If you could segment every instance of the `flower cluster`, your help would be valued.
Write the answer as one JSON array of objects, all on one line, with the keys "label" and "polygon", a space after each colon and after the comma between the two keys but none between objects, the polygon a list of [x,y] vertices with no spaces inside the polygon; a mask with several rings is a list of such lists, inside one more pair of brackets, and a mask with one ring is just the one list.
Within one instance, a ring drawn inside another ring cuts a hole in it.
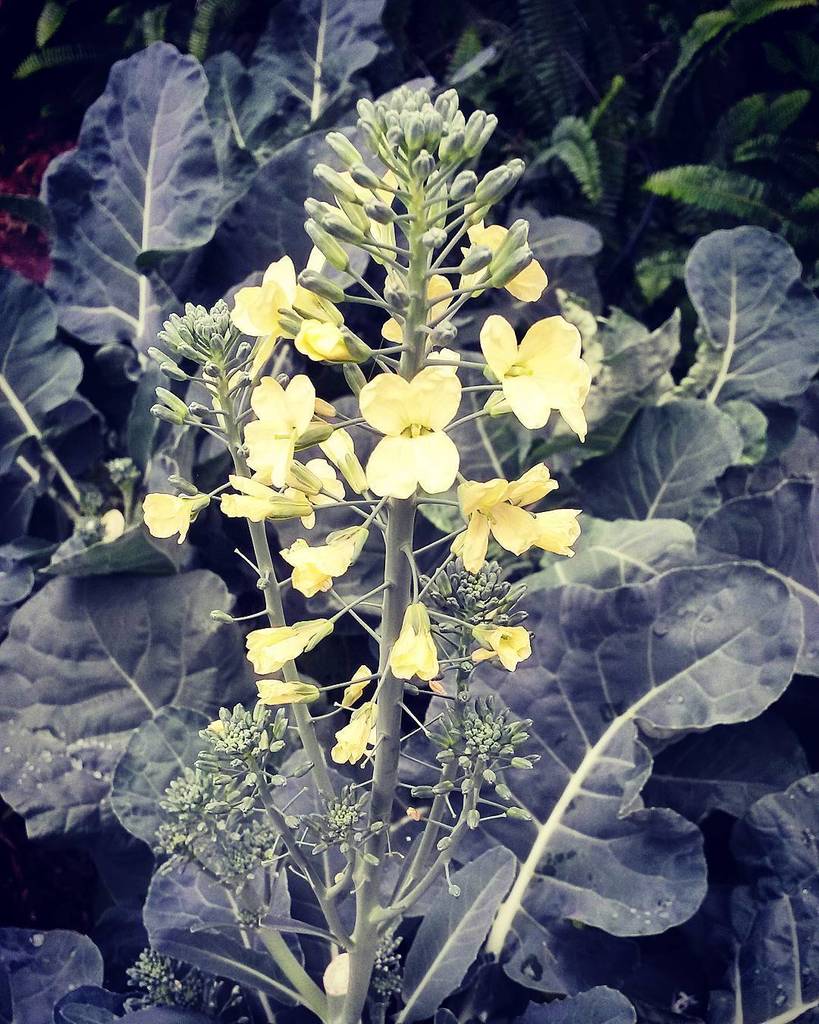
[{"label": "flower cluster", "polygon": [[[355,134],[330,133],[326,141],[338,162],[314,168],[321,195],[305,201],[306,229],[314,247],[303,270],[282,253],[227,306],[186,307],[184,316],[171,317],[160,337],[171,353],[151,350],[170,386],[157,389],[156,416],[177,426],[201,429],[226,446],[233,468],[224,484],[207,493],[176,477],[176,493],[148,494],[143,503],[145,523],[154,536],[184,539],[197,516],[210,506],[247,523],[262,608],[263,623],[246,633],[247,657],[257,677],[258,700],[253,711],[224,709],[203,734],[209,747],[164,801],[176,819],[161,840],[168,852],[198,850],[183,803],[205,808],[230,839],[215,870],[229,872],[282,855],[311,885],[340,951],[325,972],[326,993],[347,998],[344,1021],[359,1020],[369,985],[379,999],[394,991],[399,975],[392,930],[353,944],[334,901],[353,883],[359,915],[354,934],[413,905],[438,871],[444,873],[465,829],[477,828],[487,805],[507,817],[526,817],[510,800],[503,772],[531,767],[535,759],[520,752],[529,726],[489,700],[470,696],[470,670],[487,660],[511,673],[531,656],[532,642],[517,604],[523,591],[505,581],[501,567],[487,561],[491,541],[514,556],[535,548],[570,557],[579,534],[578,509],[538,507],[559,486],[543,463],[530,466],[516,478],[472,479],[459,427],[468,422],[508,416],[529,430],[542,430],[555,412],[582,441],[588,432],[583,407],[592,381],[577,328],[561,316],[534,317],[520,340],[510,322],[491,312],[471,338],[460,312],[467,302],[501,288],[523,303],[537,304],[547,286],[547,275],[531,251],[526,220],[492,224],[493,211],[522,177],[523,163],[513,159],[479,176],[473,167],[496,127],[496,118],[479,110],[465,116],[452,89],[432,99],[427,91],[402,88],[383,101],[361,100]],[[412,792],[433,801],[428,818],[412,807],[406,813],[423,833],[387,906],[374,869],[387,858],[400,778],[402,739],[408,717],[420,721],[404,700],[408,694],[446,707],[435,719],[441,780]],[[305,677],[298,660],[327,640],[343,616],[379,647],[373,668],[363,664],[351,677],[324,683]],[[312,814],[282,814],[270,791],[287,780],[277,767],[287,728],[298,734],[319,799]],[[278,375],[270,363],[290,343],[306,365],[321,364],[352,392],[353,407],[322,399],[310,374]],[[437,541],[416,546],[416,512],[437,506],[456,510],[460,525]],[[368,575],[378,534],[383,540],[383,575],[366,593],[355,568],[367,549]],[[330,851],[345,863],[335,880],[322,879],[304,850]],[[266,524],[286,520],[304,531],[273,552]],[[357,302],[377,311],[370,333],[345,308]],[[287,620],[287,587],[309,611]],[[324,747],[318,718],[333,718],[334,740]],[[357,780],[339,786],[330,761]],[[503,806],[482,796],[483,786],[493,787]],[[322,599],[321,615],[309,615],[310,601]]]}]

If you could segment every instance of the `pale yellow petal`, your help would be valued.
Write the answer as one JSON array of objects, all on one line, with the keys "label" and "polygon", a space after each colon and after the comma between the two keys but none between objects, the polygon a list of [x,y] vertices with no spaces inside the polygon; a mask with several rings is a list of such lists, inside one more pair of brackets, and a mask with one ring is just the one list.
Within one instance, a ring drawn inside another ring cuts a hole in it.
[{"label": "pale yellow petal", "polygon": [[458,448],[450,437],[441,431],[435,432],[411,439],[412,451],[418,483],[429,494],[438,494],[449,490],[455,482],[459,466],[460,457]]},{"label": "pale yellow petal", "polygon": [[558,488],[558,482],[551,478],[548,468],[543,464],[538,464],[526,472],[516,481],[509,484],[505,496],[507,501],[514,505],[525,506],[539,501],[547,494]]},{"label": "pale yellow petal", "polygon": [[382,373],[363,387],[359,395],[359,403],[362,415],[371,426],[387,435],[398,435],[413,423],[413,403],[414,399],[409,382],[397,374]]},{"label": "pale yellow petal", "polygon": [[370,456],[366,469],[368,486],[376,495],[400,498],[407,498],[416,490],[418,480],[413,448],[414,438],[400,437],[383,437],[378,443]]},{"label": "pale yellow petal", "polygon": [[536,530],[533,544],[542,549],[553,553],[571,557],[574,553],[572,546],[580,535],[581,529],[577,519],[581,509],[559,509],[540,513],[534,515]]},{"label": "pale yellow petal", "polygon": [[521,508],[504,503],[498,506],[492,513],[490,518],[492,535],[501,546],[514,554],[519,555],[533,545],[537,530],[535,516]]},{"label": "pale yellow petal", "polygon": [[516,417],[528,429],[533,430],[541,428],[546,424],[553,407],[549,404],[544,383],[539,377],[529,376],[505,377],[503,384],[503,394]]},{"label": "pale yellow petal", "polygon": [[484,323],[480,333],[480,347],[487,362],[495,377],[501,380],[517,359],[517,343],[514,330],[506,319],[498,315],[490,315]]},{"label": "pale yellow petal", "polygon": [[538,261],[533,260],[528,266],[505,285],[507,291],[520,301],[531,302],[539,300],[548,283],[547,275]]},{"label": "pale yellow petal", "polygon": [[465,567],[468,572],[477,573],[485,563],[488,545],[490,525],[488,518],[480,512],[475,512],[470,518],[461,550],[461,556]]},{"label": "pale yellow petal", "polygon": [[442,430],[454,417],[460,404],[462,391],[460,382],[451,367],[428,366],[417,374],[410,383],[410,410],[411,422],[425,427],[431,430]]}]

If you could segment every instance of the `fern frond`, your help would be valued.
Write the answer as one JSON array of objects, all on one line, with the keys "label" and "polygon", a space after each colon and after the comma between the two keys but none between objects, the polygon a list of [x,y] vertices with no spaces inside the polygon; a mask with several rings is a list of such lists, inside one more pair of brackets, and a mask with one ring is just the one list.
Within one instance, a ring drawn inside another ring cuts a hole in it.
[{"label": "fern frond", "polygon": [[712,165],[683,165],[656,172],[647,179],[643,187],[657,195],[671,198],[686,205],[711,212],[726,214],[735,218],[760,223],[778,223],[782,219],[764,200],[767,186],[761,181],[743,174],[724,170]]},{"label": "fern frond", "polygon": [[598,203],[603,194],[599,151],[588,124],[583,119],[572,116],[562,117],[555,127],[551,139],[551,146],[541,155],[543,160],[555,159],[561,162],[572,175],[586,198],[592,203]]},{"label": "fern frond", "polygon": [[522,83],[526,91],[525,99],[541,124],[548,124],[576,109],[578,104],[580,78],[576,70],[582,66],[582,21],[573,0],[519,0],[518,41],[522,57],[521,62]]},{"label": "fern frond", "polygon": [[103,59],[111,56],[111,49],[87,44],[76,43],[50,47],[33,53],[23,60],[12,75],[16,79],[23,79],[38,72],[77,63],[90,62]]},{"label": "fern frond", "polygon": [[239,0],[198,0],[195,16],[191,28],[187,44],[188,52],[201,61],[206,57],[213,29],[218,17],[230,18],[239,6]]},{"label": "fern frond", "polygon": [[669,102],[706,52],[707,46],[718,38],[725,40],[743,28],[753,24],[772,14],[809,6],[816,6],[818,0],[731,0],[730,6],[720,10],[706,12],[698,16],[682,38],[678,59],[663,87],[651,115],[651,124],[654,131],[658,129],[667,115]]},{"label": "fern frond", "polygon": [[54,0],[46,0],[38,18],[35,29],[35,40],[38,48],[42,48],[55,34],[64,20],[66,11],[64,6]]}]

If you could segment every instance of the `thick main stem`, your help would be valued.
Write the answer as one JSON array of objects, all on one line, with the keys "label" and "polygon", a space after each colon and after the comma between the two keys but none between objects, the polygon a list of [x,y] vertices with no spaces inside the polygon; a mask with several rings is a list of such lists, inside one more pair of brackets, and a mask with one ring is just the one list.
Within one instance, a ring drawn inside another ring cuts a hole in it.
[{"label": "thick main stem", "polygon": [[[414,533],[415,497],[390,500],[387,514],[385,580],[389,585],[384,598],[381,624],[380,668],[383,677],[378,696],[377,739],[369,820],[383,825],[368,841],[365,858],[359,856],[356,869],[356,918],[351,955],[349,986],[338,1024],[358,1024],[366,1001],[380,937],[375,919],[379,908],[378,873],[374,865],[384,857],[399,770],[403,681],[394,676],[388,666],[389,654],[399,634],[404,614],[412,598],[412,572],[410,560]],[[404,321],[403,349],[398,372],[407,379],[412,379],[424,362],[426,310],[426,276],[430,256],[421,241],[425,228],[423,186],[415,185],[410,205],[409,256],[407,283],[410,299]]]}]

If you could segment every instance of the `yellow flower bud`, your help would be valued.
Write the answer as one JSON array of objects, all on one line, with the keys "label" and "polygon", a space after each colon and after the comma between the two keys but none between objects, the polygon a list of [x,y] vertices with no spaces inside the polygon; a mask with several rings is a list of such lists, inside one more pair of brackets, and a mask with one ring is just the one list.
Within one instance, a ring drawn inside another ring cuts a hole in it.
[{"label": "yellow flower bud", "polygon": [[349,433],[343,429],[336,429],[330,436],[319,444],[321,451],[339,470],[353,491],[359,494],[363,494],[367,486],[365,472],[355,453],[353,441]]}]

